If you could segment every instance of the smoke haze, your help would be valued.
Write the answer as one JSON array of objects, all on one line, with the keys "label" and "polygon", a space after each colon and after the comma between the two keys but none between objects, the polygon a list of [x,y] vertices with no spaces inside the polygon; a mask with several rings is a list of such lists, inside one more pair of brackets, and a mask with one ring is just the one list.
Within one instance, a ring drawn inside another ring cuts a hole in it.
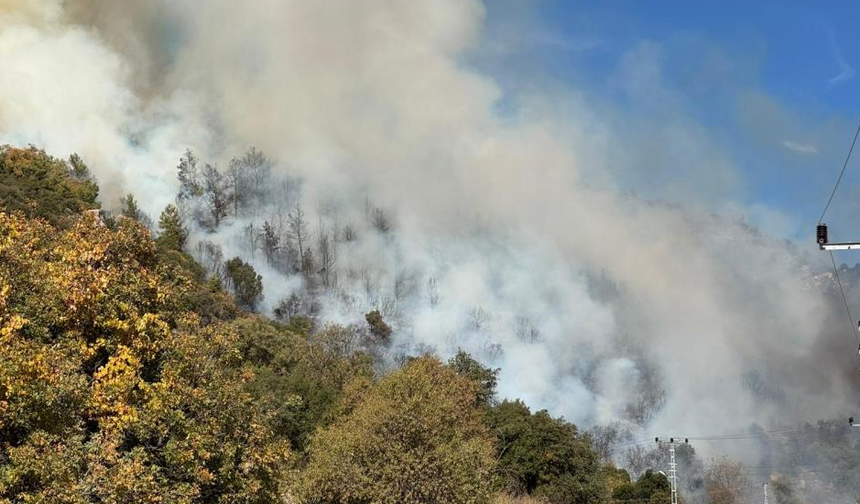
[{"label": "smoke haze", "polygon": [[[754,422],[767,427],[843,414],[855,404],[853,344],[826,294],[830,284],[813,282],[822,265],[801,246],[768,236],[738,220],[740,214],[780,216],[766,206],[741,204],[743,184],[731,160],[683,108],[659,77],[659,47],[643,43],[618,64],[617,86],[642,108],[623,132],[624,111],[590,101],[575,89],[535,88],[511,100],[494,77],[470,62],[487,48],[484,4],[468,0],[328,2],[310,0],[196,1],[186,0],[120,1],[0,0],[0,143],[34,144],[59,157],[77,151],[97,175],[107,207],[131,191],[152,216],[175,199],[177,161],[187,147],[219,167],[254,144],[276,160],[274,181],[297,180],[313,230],[355,225],[362,239],[338,248],[338,266],[344,272],[339,293],[323,298],[322,319],[341,323],[360,322],[368,309],[384,307],[396,327],[396,346],[406,352],[424,348],[449,356],[460,346],[501,371],[500,392],[587,426],[622,420],[656,435],[739,432]],[[193,239],[219,242],[228,257],[243,255],[264,275],[266,310],[303,285],[301,279],[277,272],[242,247],[242,228],[269,218],[293,196],[280,197],[273,181],[270,198],[258,205],[255,218],[234,219],[211,235],[197,229]],[[376,234],[366,218],[366,200],[385,209],[394,223],[391,235]],[[636,409],[647,390],[665,390],[665,398]],[[437,286],[438,303],[428,302],[428,282]],[[409,287],[402,296],[394,288],[403,277]],[[642,198],[625,191],[640,186]]]}]

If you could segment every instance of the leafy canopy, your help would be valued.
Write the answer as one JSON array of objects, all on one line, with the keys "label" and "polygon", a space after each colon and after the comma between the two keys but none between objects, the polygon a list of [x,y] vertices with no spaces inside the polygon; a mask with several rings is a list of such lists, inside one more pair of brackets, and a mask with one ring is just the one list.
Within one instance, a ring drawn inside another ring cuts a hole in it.
[{"label": "leafy canopy", "polygon": [[55,224],[64,223],[82,211],[99,208],[97,201],[98,187],[91,179],[89,172],[80,157],[73,155],[70,163],[52,157],[35,147],[21,148],[2,146],[0,150],[0,207],[9,212],[19,211],[28,216],[43,218]]},{"label": "leafy canopy", "polygon": [[498,439],[499,462],[497,484],[500,488],[517,493],[526,493],[542,498],[552,504],[587,504],[602,502],[606,486],[603,479],[597,453],[593,450],[589,436],[579,434],[576,426],[559,418],[552,418],[545,409],[532,414],[527,406],[519,401],[503,401],[488,411],[488,422]]},{"label": "leafy canopy", "polygon": [[254,270],[252,266],[236,256],[225,263],[226,274],[238,302],[247,309],[254,310],[263,297],[262,277]]},{"label": "leafy canopy", "polygon": [[308,503],[372,503],[389,504],[436,502],[457,503],[483,503],[489,500],[489,478],[495,463],[491,436],[483,421],[483,411],[475,405],[476,383],[457,375],[433,357],[412,359],[408,365],[384,378],[375,386],[366,381],[353,383],[351,396],[344,400],[344,416],[314,437],[310,446],[310,462],[302,481],[302,496]]},{"label": "leafy canopy", "polygon": [[239,351],[241,336],[231,325],[214,324],[202,329],[195,314],[186,312],[185,293],[194,283],[185,271],[158,262],[155,246],[147,230],[131,219],[121,220],[114,231],[85,214],[65,230],[58,230],[41,221],[0,213],[0,502],[44,502],[73,503],[104,502],[275,502],[291,455],[286,439],[273,434],[273,412],[263,409],[246,385],[255,372],[244,365]]}]

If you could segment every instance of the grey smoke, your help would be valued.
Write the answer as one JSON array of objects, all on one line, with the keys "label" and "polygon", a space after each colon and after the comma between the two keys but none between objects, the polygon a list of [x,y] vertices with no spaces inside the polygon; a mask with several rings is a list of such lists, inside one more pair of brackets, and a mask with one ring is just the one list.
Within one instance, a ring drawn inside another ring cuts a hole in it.
[{"label": "grey smoke", "polygon": [[[618,68],[617,83],[633,99],[654,98],[639,111],[655,122],[632,121],[629,131],[615,131],[621,111],[591,103],[574,90],[523,93],[513,111],[496,110],[505,93],[493,78],[466,63],[466,56],[479,47],[486,8],[477,0],[330,2],[307,0],[206,1],[119,1],[1,0],[0,5],[0,143],[35,144],[59,156],[78,151],[99,177],[107,205],[131,191],[152,216],[173,200],[176,190],[175,165],[187,146],[220,167],[253,144],[277,160],[277,173],[303,181],[302,201],[313,229],[358,225],[362,240],[338,248],[339,267],[356,275],[341,278],[341,293],[322,300],[322,319],[341,323],[360,322],[365,311],[385,304],[394,320],[400,349],[432,348],[445,356],[462,347],[501,370],[500,392],[587,426],[623,419],[633,425],[630,409],[648,388],[665,389],[665,406],[639,414],[640,433],[717,433],[744,430],[752,423],[778,425],[843,413],[853,402],[851,344],[824,291],[810,281],[823,264],[808,248],[765,236],[735,218],[749,208],[733,197],[742,185],[738,169],[659,77],[659,48],[646,44],[633,50]],[[276,216],[277,193],[253,217],[229,222],[214,235],[196,231],[195,240],[217,241],[228,256],[243,255],[265,276],[266,309],[302,286],[299,277],[282,275],[242,249],[241,228]],[[653,177],[676,181],[669,189],[690,196],[676,205],[635,197],[620,189]],[[364,217],[365,197],[389,211],[395,227],[390,237],[374,232]],[[748,389],[751,371],[782,400],[762,400]],[[391,304],[399,274],[409,277],[410,293]],[[782,223],[779,212],[757,203],[748,209]],[[429,281],[438,285],[438,306],[426,301]],[[615,164],[642,170],[615,170]]]}]

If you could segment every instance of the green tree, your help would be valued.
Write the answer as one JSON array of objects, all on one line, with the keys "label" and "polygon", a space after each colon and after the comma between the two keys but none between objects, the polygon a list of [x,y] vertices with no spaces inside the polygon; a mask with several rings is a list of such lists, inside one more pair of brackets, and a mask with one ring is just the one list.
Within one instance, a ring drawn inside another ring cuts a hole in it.
[{"label": "green tree", "polygon": [[143,214],[138,205],[136,200],[133,195],[130,193],[120,199],[121,207],[121,214],[125,217],[140,221],[140,218]]},{"label": "green tree", "polygon": [[474,381],[479,384],[479,390],[475,397],[480,405],[490,405],[495,395],[498,374],[500,370],[488,368],[483,366],[466,352],[461,349],[459,349],[456,355],[448,361],[448,366],[458,374]]},{"label": "green tree", "polygon": [[614,494],[617,490],[631,485],[631,479],[628,471],[624,469],[616,468],[611,464],[607,464],[603,466],[603,473],[607,491],[606,494],[615,498]]},{"label": "green tree", "polygon": [[459,376],[433,357],[420,357],[383,379],[375,386],[366,381],[355,382],[343,402],[344,416],[314,437],[309,448],[310,461],[302,477],[299,494],[308,503],[370,503],[389,504],[438,502],[453,503],[483,503],[489,501],[489,485],[494,463],[492,439],[483,421],[484,412],[474,404],[477,383]]},{"label": "green tree", "polygon": [[180,186],[179,192],[177,198],[181,201],[188,201],[199,197],[203,195],[203,187],[197,159],[189,148],[180,159],[180,163],[177,167],[177,176]]},{"label": "green tree", "polygon": [[296,252],[294,260],[298,263],[293,266],[296,271],[304,273],[307,279],[309,280],[306,267],[305,252],[308,239],[308,227],[305,214],[299,201],[298,200],[293,210],[289,213],[287,218],[288,246]]},{"label": "green tree", "polygon": [[366,314],[365,318],[368,324],[371,334],[377,338],[381,342],[387,342],[392,334],[392,330],[388,324],[384,320],[381,314],[378,310],[374,310]]},{"label": "green tree", "polygon": [[162,212],[160,216],[158,225],[160,232],[158,239],[159,246],[169,250],[182,251],[186,243],[188,233],[184,225],[179,209],[174,204],[169,204]]},{"label": "green tree", "polygon": [[251,265],[246,263],[236,256],[225,263],[225,270],[228,281],[231,286],[234,293],[239,304],[248,309],[254,310],[263,298],[263,292],[262,277],[255,271]]},{"label": "green tree", "polygon": [[93,179],[92,175],[88,167],[81,157],[76,153],[72,153],[69,158],[69,165],[71,169],[72,175],[74,178],[80,181],[92,181]]},{"label": "green tree", "polygon": [[267,221],[265,221],[262,226],[261,234],[263,243],[263,248],[268,265],[274,266],[276,263],[280,249],[280,237],[273,226]]},{"label": "green tree", "polygon": [[70,165],[64,161],[50,156],[35,147],[21,148],[2,146],[0,150],[0,208],[10,212],[21,211],[27,216],[43,218],[54,224],[68,224],[81,211],[100,208],[97,202],[98,186],[89,178],[85,166],[78,156],[71,159],[78,159],[77,164]]},{"label": "green tree", "polygon": [[[295,450],[304,451],[309,437],[317,428],[330,424],[337,415],[337,407],[342,397],[342,392],[346,383],[359,377],[369,378],[373,376],[372,362],[367,356],[355,353],[345,358],[334,350],[315,343],[311,344],[304,335],[294,332],[291,327],[274,325],[261,317],[237,319],[231,326],[241,337],[241,353],[243,361],[253,367],[254,379],[249,382],[249,388],[266,409],[275,412],[273,419],[274,433],[290,440]],[[337,329],[325,329],[322,333]]]},{"label": "green tree", "polygon": [[137,201],[131,193],[120,199],[121,207],[121,215],[126,218],[130,218],[139,222],[149,229],[152,225],[152,221],[148,215],[139,208]]},{"label": "green tree", "polygon": [[628,483],[616,487],[612,494],[612,498],[616,500],[635,500],[657,504],[669,504],[671,488],[667,477],[663,474],[653,471],[649,469],[639,477],[635,483]]},{"label": "green tree", "polygon": [[600,468],[598,454],[593,450],[589,437],[579,433],[576,427],[560,418],[552,418],[545,409],[532,414],[526,405],[518,401],[503,401],[488,411],[488,422],[498,439],[499,464],[497,485],[514,493],[527,493],[543,498],[552,504],[572,503],[581,504],[601,502],[605,495],[605,485]]},{"label": "green tree", "polygon": [[214,166],[206,163],[201,171],[203,183],[203,197],[208,210],[209,216],[208,224],[213,228],[218,228],[223,218],[227,217],[230,206],[231,198],[230,188],[227,180],[221,172]]}]

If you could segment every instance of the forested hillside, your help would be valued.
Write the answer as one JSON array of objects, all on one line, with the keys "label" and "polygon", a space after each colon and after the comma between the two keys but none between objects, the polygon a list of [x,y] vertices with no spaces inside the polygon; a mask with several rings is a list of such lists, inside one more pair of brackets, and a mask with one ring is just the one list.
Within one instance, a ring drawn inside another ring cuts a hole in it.
[{"label": "forested hillside", "polygon": [[[383,376],[374,371],[374,348],[386,344],[380,314],[368,314],[368,327],[315,326],[302,316],[280,324],[244,310],[213,275],[208,275],[181,249],[186,235],[179,214],[169,207],[159,219],[157,237],[136,219],[133,198],[126,201],[124,215],[94,214],[96,189],[75,157],[68,163],[37,150],[6,147],[0,153],[4,208],[0,219],[0,502],[84,503],[89,502],[306,502],[321,503],[488,502],[507,493],[533,496],[552,503],[597,503],[609,499],[619,473],[601,466],[588,437],[571,424],[516,402],[499,402],[494,398],[495,374],[462,352],[446,364],[431,355],[409,357],[400,368]],[[665,496],[665,477],[654,492]]]},{"label": "forested hillside", "polygon": [[[102,503],[510,503],[583,504],[617,502],[669,503],[666,453],[637,440],[619,424],[594,428],[588,433],[546,411],[533,411],[521,401],[496,397],[498,370],[486,367],[462,350],[446,362],[427,351],[405,355],[393,366],[381,359],[390,352],[392,330],[381,311],[367,312],[364,324],[331,325],[283,302],[272,320],[254,312],[262,292],[261,277],[241,258],[223,260],[216,272],[188,255],[188,212],[181,197],[154,221],[141,212],[133,196],[125,196],[117,212],[99,210],[97,186],[80,157],[60,160],[34,148],[0,148],[0,340],[0,502]],[[771,482],[776,503],[799,502],[799,487],[824,497],[841,488],[857,492],[857,435],[843,422],[825,422],[774,434],[753,428],[748,437],[760,445],[761,465],[750,467],[724,458],[703,463],[691,445],[678,448],[681,497],[684,502],[737,503],[759,493],[758,478]]]}]

